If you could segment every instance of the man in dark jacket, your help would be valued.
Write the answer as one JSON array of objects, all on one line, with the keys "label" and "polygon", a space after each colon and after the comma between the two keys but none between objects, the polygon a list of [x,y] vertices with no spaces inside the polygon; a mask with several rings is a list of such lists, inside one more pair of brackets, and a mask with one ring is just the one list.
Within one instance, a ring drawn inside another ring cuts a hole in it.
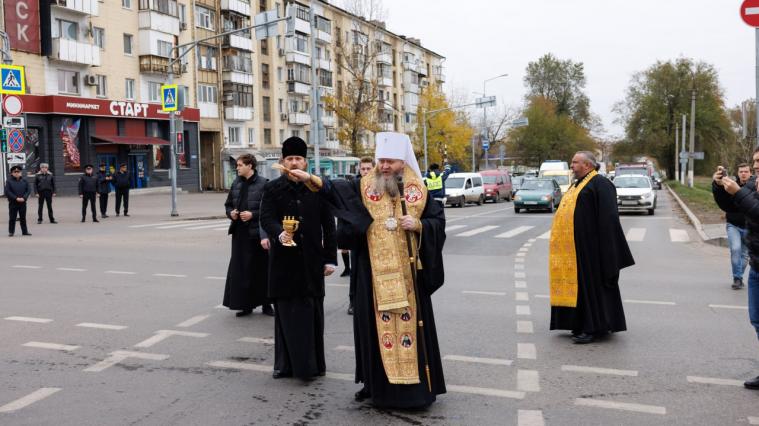
[{"label": "man in dark jacket", "polygon": [[49,165],[46,163],[40,163],[40,172],[35,177],[35,187],[36,195],[38,198],[38,218],[37,223],[41,225],[43,214],[43,204],[47,203],[47,210],[50,223],[55,224],[56,222],[53,215],[52,203],[52,199],[56,194],[56,186],[55,179],[52,173],[49,172]]},{"label": "man in dark jacket", "polygon": [[[732,211],[726,211],[726,231],[731,257],[731,265],[733,281],[732,284],[732,289],[737,290],[744,288],[743,276],[748,262],[748,247],[745,242],[746,233],[744,213],[734,210]],[[747,163],[738,165],[738,173],[735,181],[742,187],[748,184],[754,185],[755,181],[751,174],[751,168]],[[713,181],[712,190],[715,200],[719,205],[718,194],[727,195],[717,183]]]},{"label": "man in dark jacket", "polygon": [[27,181],[23,178],[21,166],[13,166],[11,169],[11,178],[6,181],[4,189],[4,193],[8,199],[9,207],[9,237],[13,236],[15,232],[15,223],[18,216],[23,235],[32,236],[28,231],[26,221],[26,210],[27,200],[31,193],[31,188]]},{"label": "man in dark jacket", "polygon": [[[282,157],[283,175],[265,184],[261,207],[261,225],[270,238],[268,296],[275,301],[275,357],[273,377],[277,378],[294,376],[306,381],[326,373],[324,349],[324,315],[325,277],[334,273],[337,262],[334,216],[326,202],[306,185],[291,177],[290,170],[305,170],[307,166],[307,146],[301,138],[291,137],[282,144]],[[297,230],[286,231],[282,222],[287,216],[299,221]]]},{"label": "man in dark jacket", "polygon": [[[747,233],[745,241],[748,247],[750,269],[748,281],[748,308],[750,321],[755,330],[757,336],[759,339],[759,194],[755,183],[750,182],[742,187],[735,181],[726,176],[725,170],[721,165],[712,178],[718,188],[715,188],[714,197],[721,209],[727,212],[739,211],[744,214]],[[744,386],[749,389],[759,390],[759,376],[744,382]],[[759,175],[759,147],[753,153],[752,163],[755,174]]]},{"label": "man in dark jacket", "polygon": [[123,162],[120,166],[119,171],[113,176],[113,182],[116,188],[115,199],[115,210],[117,218],[120,214],[121,201],[123,200],[124,210],[124,216],[129,217],[128,211],[129,205],[129,192],[131,185],[130,173],[127,170],[127,165]]},{"label": "man in dark jacket", "polygon": [[93,166],[89,164],[85,166],[85,173],[80,178],[78,184],[78,191],[79,195],[82,200],[82,217],[81,222],[85,222],[87,205],[89,203],[91,207],[92,216],[93,222],[99,222],[96,213],[95,201],[98,188],[98,179],[93,174]]},{"label": "man in dark jacket", "polygon": [[108,198],[111,190],[110,185],[112,178],[111,174],[106,170],[106,164],[100,163],[99,170],[97,178],[98,189],[97,190],[100,200],[99,204],[100,206],[101,218],[108,218],[107,212]]}]

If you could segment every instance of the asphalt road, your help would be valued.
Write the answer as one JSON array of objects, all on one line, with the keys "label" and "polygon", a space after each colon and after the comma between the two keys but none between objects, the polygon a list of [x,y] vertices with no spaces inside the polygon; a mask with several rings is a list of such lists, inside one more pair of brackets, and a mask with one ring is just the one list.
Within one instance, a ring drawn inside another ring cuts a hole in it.
[{"label": "asphalt road", "polygon": [[273,320],[258,313],[243,319],[220,307],[230,246],[221,214],[223,194],[196,194],[180,196],[180,218],[167,218],[168,200],[165,195],[133,197],[129,218],[111,217],[98,224],[78,222],[78,199],[56,199],[58,225],[31,225],[32,237],[5,239],[0,248],[0,372],[0,424],[6,425],[327,424],[541,425],[759,424],[758,393],[742,389],[741,381],[759,374],[756,338],[747,320],[746,291],[731,291],[727,249],[702,244],[672,205],[663,190],[656,216],[626,215],[621,219],[638,265],[623,271],[620,281],[629,330],[595,344],[574,346],[566,333],[548,331],[547,236],[552,216],[547,213],[514,213],[511,202],[447,209],[446,284],[433,298],[448,391],[427,411],[384,411],[354,401],[352,321],[347,314],[347,278],[329,277],[325,305],[328,376],[310,383],[271,379]]}]

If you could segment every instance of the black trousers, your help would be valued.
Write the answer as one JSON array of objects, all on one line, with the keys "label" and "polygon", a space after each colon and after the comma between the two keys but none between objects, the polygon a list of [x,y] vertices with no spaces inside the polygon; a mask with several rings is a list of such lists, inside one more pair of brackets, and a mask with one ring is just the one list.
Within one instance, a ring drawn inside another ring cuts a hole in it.
[{"label": "black trousers", "polygon": [[42,221],[43,215],[43,205],[47,203],[47,209],[48,217],[51,222],[54,221],[53,211],[52,206],[52,202],[53,194],[51,190],[44,190],[38,193],[38,221]]},{"label": "black trousers", "polygon": [[95,205],[96,193],[94,192],[84,192],[82,195],[82,218],[83,220],[86,216],[87,205],[89,202],[91,209],[93,219],[96,219],[96,209]]},{"label": "black trousers", "polygon": [[15,225],[18,215],[22,233],[27,234],[28,232],[26,220],[26,211],[27,209],[26,202],[20,203],[16,201],[9,201],[9,234],[12,235],[15,233]]},{"label": "black trousers", "polygon": [[109,194],[107,193],[100,193],[99,201],[100,207],[101,216],[105,216],[107,211],[108,202]]},{"label": "black trousers", "polygon": [[115,211],[117,215],[120,213],[121,202],[123,198],[124,211],[124,215],[128,213],[129,205],[129,188],[116,188],[115,199]]}]

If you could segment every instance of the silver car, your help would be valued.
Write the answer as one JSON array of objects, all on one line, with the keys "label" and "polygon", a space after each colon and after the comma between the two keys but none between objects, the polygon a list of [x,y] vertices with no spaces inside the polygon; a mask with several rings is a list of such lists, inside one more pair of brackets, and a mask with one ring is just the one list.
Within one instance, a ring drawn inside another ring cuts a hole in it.
[{"label": "silver car", "polygon": [[613,181],[617,191],[617,198],[618,210],[622,212],[634,211],[645,212],[653,216],[656,208],[657,200],[656,192],[652,186],[651,179],[644,175],[622,175],[616,177]]}]

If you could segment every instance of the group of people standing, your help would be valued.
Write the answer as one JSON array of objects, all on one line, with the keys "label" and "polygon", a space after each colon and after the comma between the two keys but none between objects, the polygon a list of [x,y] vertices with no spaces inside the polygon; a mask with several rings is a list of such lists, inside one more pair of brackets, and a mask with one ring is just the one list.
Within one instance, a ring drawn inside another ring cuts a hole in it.
[{"label": "group of people standing", "polygon": [[[124,216],[128,216],[129,200],[129,193],[131,185],[131,177],[124,162],[115,174],[107,173],[105,164],[101,164],[99,174],[93,175],[93,165],[86,165],[84,174],[80,178],[78,182],[78,192],[82,202],[82,222],[85,222],[87,204],[91,206],[93,222],[98,222],[96,214],[95,201],[99,196],[101,217],[108,217],[107,212],[108,200],[112,184],[116,190],[116,215],[119,216],[122,203],[124,208]],[[16,221],[20,224],[22,235],[29,236],[33,235],[28,231],[26,216],[28,199],[32,193],[32,187],[23,176],[23,169],[19,166],[14,166],[10,168],[11,177],[6,181],[4,192],[9,204],[9,237],[14,236]],[[34,184],[34,191],[38,199],[38,215],[37,224],[42,224],[45,205],[50,224],[58,223],[55,219],[53,211],[53,199],[57,193],[57,186],[55,176],[50,172],[48,163],[41,163],[39,172],[35,175]]]},{"label": "group of people standing", "polygon": [[354,289],[352,298],[356,367],[355,380],[364,387],[354,395],[356,400],[370,399],[375,406],[396,408],[427,407],[446,390],[430,297],[444,282],[442,251],[445,240],[443,207],[429,199],[407,134],[379,133],[377,137],[375,161],[361,161],[361,174],[350,180],[329,180],[307,173],[307,146],[301,138],[293,137],[282,143],[281,177],[268,182],[257,174],[255,157],[243,155],[237,159],[238,176],[225,203],[227,215],[231,221],[232,249],[223,304],[245,316],[258,306],[266,307],[273,302],[275,347],[274,379],[293,377],[306,381],[325,375],[324,328],[325,277],[336,271],[338,247],[350,251],[350,274]]}]

